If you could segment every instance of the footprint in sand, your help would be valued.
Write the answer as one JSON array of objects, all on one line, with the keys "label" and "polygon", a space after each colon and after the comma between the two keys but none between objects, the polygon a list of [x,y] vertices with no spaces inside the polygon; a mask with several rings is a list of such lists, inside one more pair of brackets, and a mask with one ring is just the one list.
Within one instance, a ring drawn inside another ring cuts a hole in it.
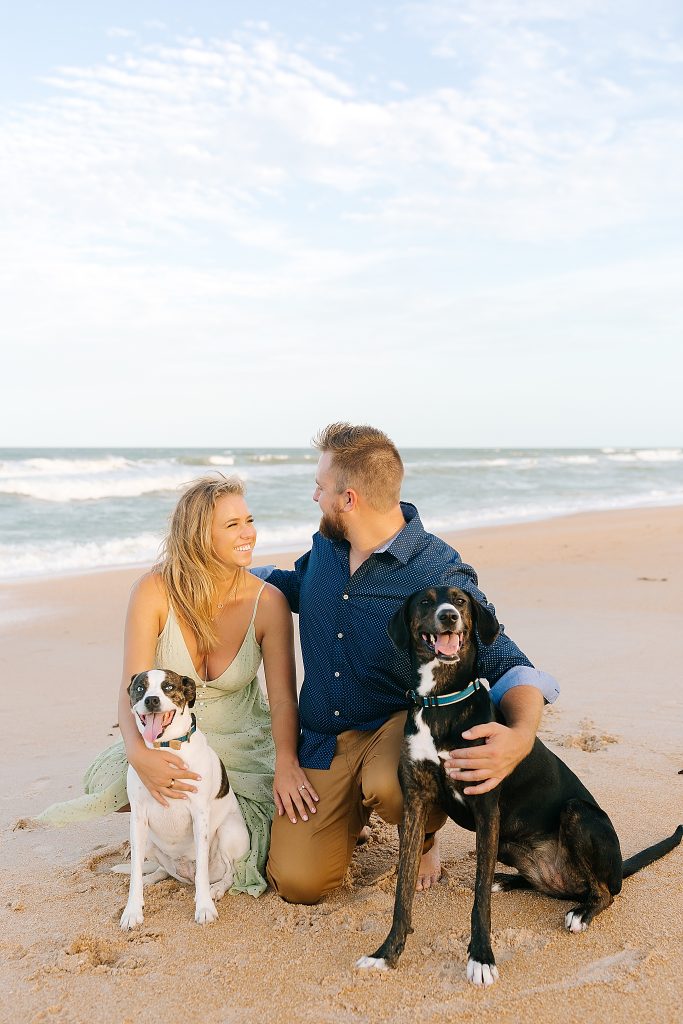
[{"label": "footprint in sand", "polygon": [[520,928],[510,927],[505,929],[494,931],[492,938],[492,943],[495,950],[497,962],[504,962],[513,958],[519,953],[535,953],[545,948],[552,939],[528,928]]},{"label": "footprint in sand", "polygon": [[582,967],[576,974],[556,982],[527,989],[519,995],[526,996],[555,990],[564,991],[581,987],[588,984],[611,984],[636,971],[647,957],[646,951],[636,949],[625,949],[614,954],[591,962]]},{"label": "footprint in sand", "polygon": [[20,818],[12,825],[12,831],[24,831],[22,830],[30,831],[37,830],[46,827],[43,823],[31,818]]},{"label": "footprint in sand", "polygon": [[558,740],[559,744],[568,748],[577,748],[589,752],[595,752],[606,749],[608,745],[620,742],[620,737],[597,729],[591,719],[585,718],[579,722],[580,733],[568,735]]},{"label": "footprint in sand", "polygon": [[126,841],[118,845],[105,847],[99,851],[89,856],[81,865],[81,867],[97,874],[108,873],[113,865],[128,861],[130,857],[130,843]]},{"label": "footprint in sand", "polygon": [[121,941],[115,942],[85,934],[76,937],[65,951],[70,955],[84,955],[83,963],[91,967],[103,966],[113,966],[117,961],[126,947],[125,943]]}]

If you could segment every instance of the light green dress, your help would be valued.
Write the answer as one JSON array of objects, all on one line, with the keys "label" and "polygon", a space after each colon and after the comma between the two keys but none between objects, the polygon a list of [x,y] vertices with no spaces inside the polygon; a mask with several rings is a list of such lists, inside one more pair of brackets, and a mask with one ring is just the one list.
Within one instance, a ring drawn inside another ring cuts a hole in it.
[{"label": "light green dress", "polygon": [[[199,727],[224,764],[251,837],[251,850],[236,862],[232,892],[246,892],[258,897],[266,888],[265,869],[274,806],[272,794],[274,754],[269,707],[262,695],[256,674],[261,662],[261,651],[255,637],[254,624],[262,587],[257,597],[252,617],[243,642],[233,661],[219,677],[206,683],[197,674],[175,615],[170,608],[166,623],[157,643],[154,667],[172,670],[193,679],[197,685],[197,697],[194,709]],[[58,826],[107,815],[128,803],[126,788],[127,762],[123,741],[118,741],[99,755],[84,775],[85,795],[70,801],[51,805],[36,820]]]}]

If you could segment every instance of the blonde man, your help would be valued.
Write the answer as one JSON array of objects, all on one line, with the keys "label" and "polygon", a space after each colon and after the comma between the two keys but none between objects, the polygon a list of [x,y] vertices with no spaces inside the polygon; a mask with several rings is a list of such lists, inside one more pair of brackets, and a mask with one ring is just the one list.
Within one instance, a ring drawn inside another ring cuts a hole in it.
[{"label": "blonde man", "polygon": [[[320,452],[313,497],[323,514],[310,551],[297,561],[293,571],[273,570],[267,579],[284,593],[293,611],[298,612],[305,674],[299,700],[301,729],[297,759],[306,776],[298,798],[279,810],[273,823],[267,878],[285,901],[310,904],[341,885],[357,839],[374,809],[386,822],[399,824],[403,808],[397,770],[411,676],[407,653],[396,650],[386,633],[389,619],[410,593],[429,585],[456,585],[486,604],[474,572],[447,543],[425,532],[415,507],[399,500],[404,468],[397,448],[383,432],[373,427],[336,423],[325,428],[313,441]],[[510,773],[531,749],[544,704],[558,697],[556,680],[537,670],[503,631],[491,647],[479,647],[478,674],[492,682],[491,696],[505,715],[507,726],[494,723],[472,730],[472,735],[486,737],[485,745],[454,751],[445,765],[453,777],[470,782],[469,793],[485,792]],[[436,833],[446,819],[437,809],[428,823],[418,886],[426,889],[441,875]]]}]

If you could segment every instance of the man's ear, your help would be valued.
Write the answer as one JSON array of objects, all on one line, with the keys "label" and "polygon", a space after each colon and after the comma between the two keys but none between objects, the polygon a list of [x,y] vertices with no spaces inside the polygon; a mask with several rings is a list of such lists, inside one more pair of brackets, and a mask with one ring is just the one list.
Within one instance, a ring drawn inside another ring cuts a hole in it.
[{"label": "man's ear", "polygon": [[410,634],[408,612],[410,598],[397,610],[388,623],[387,632],[395,646],[399,649],[403,650],[408,649],[410,642]]},{"label": "man's ear", "polygon": [[342,511],[351,511],[357,507],[358,503],[358,497],[357,493],[354,489],[348,488],[342,493],[343,501],[343,506]]},{"label": "man's ear", "polygon": [[194,706],[196,698],[196,684],[190,677],[184,676],[181,679],[181,683],[185,700],[187,704],[191,709]]},{"label": "man's ear", "polygon": [[497,619],[494,613],[487,607],[480,603],[475,599],[471,597],[471,602],[473,614],[476,624],[478,633],[481,640],[487,646],[493,643],[500,631],[500,627]]}]

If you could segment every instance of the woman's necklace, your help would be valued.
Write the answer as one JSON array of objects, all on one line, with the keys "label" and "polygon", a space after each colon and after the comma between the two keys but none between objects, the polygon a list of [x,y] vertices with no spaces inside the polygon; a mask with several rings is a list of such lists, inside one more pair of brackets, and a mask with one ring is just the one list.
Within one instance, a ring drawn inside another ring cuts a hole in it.
[{"label": "woman's necklace", "polygon": [[220,615],[220,614],[228,602],[230,596],[234,591],[234,599],[236,600],[240,580],[242,577],[243,570],[239,569],[236,572],[225,593],[222,597],[220,595],[216,605],[217,610],[213,618],[214,622]]},{"label": "woman's necklace", "polygon": [[[212,617],[213,622],[217,621],[227,603],[231,593],[234,591],[234,599],[236,600],[240,580],[242,577],[243,570],[238,569],[224,596],[218,600],[216,613]],[[204,660],[204,668],[202,681],[202,697],[206,697],[206,690],[209,680],[208,651]]]}]

